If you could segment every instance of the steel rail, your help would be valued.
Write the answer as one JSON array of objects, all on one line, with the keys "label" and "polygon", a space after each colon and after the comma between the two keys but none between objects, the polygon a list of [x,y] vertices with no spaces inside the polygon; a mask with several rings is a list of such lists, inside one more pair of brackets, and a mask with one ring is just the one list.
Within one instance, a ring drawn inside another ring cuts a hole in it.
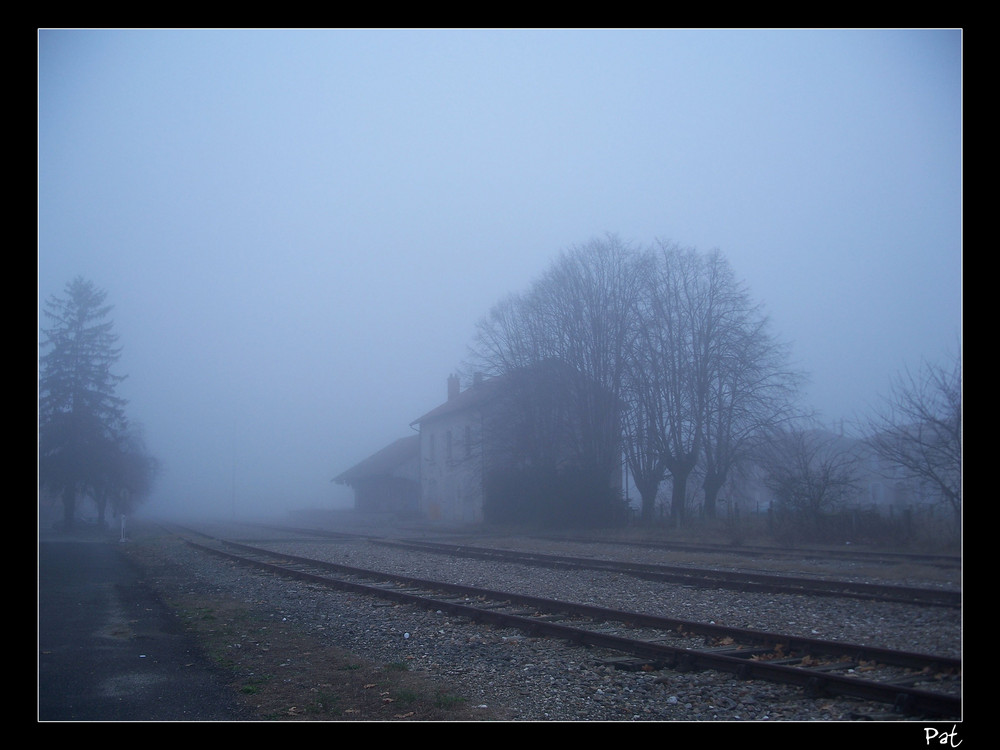
[{"label": "steel rail", "polygon": [[370,543],[478,558],[539,565],[575,567],[619,573],[647,579],[705,587],[723,587],[732,589],[856,598],[870,600],[934,606],[961,607],[962,593],[954,591],[835,580],[747,573],[736,573],[691,567],[601,560],[596,558],[578,557],[422,541],[379,538],[369,538]]},{"label": "steel rail", "polygon": [[674,541],[635,540],[557,535],[531,535],[539,540],[591,544],[605,544],[693,552],[717,553],[757,557],[768,556],[802,559],[825,559],[883,563],[888,564],[919,563],[940,567],[961,567],[961,556],[928,553],[881,552],[851,549],[829,549],[783,548],[763,546],[718,544]]},{"label": "steel rail", "polygon": [[[865,550],[790,548],[782,548],[766,546],[713,544],[705,542],[664,541],[604,538],[567,535],[549,535],[533,534],[529,538],[547,541],[641,547],[642,548],[712,553],[753,557],[768,556],[799,559],[823,559],[881,563],[887,564],[920,563],[938,567],[961,567],[962,556],[927,553],[882,552]],[[393,539],[399,535],[340,532],[324,529],[249,523],[248,525],[302,534],[343,539],[362,537],[376,539]]]}]

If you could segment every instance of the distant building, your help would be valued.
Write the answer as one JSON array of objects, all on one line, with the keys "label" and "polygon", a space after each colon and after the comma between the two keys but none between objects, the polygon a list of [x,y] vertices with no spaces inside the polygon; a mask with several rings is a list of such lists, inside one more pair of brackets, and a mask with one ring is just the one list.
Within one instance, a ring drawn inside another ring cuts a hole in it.
[{"label": "distant building", "polygon": [[[583,515],[593,512],[584,496],[598,497],[585,488],[601,485],[614,496],[620,496],[622,488],[619,405],[569,367],[553,359],[543,363],[494,378],[475,375],[471,386],[463,391],[456,375],[448,378],[447,401],[410,423],[420,431],[421,513],[428,518],[468,524],[496,519],[497,512],[510,513],[510,520],[529,518],[530,508],[515,511],[510,503],[555,501],[552,493],[572,493]],[[577,482],[577,491],[568,489],[571,482]],[[492,518],[486,518],[488,506],[493,512]]]},{"label": "distant building", "polygon": [[420,459],[421,513],[428,519],[467,523],[483,522],[484,481],[487,452],[485,448],[488,418],[495,412],[499,381],[477,375],[471,387],[461,392],[458,375],[450,375],[447,382],[447,401],[410,423],[419,430]]},{"label": "distant building", "polygon": [[419,513],[420,495],[420,435],[412,435],[396,441],[334,478],[334,482],[352,487],[355,497],[355,509],[363,512],[411,515]]},{"label": "distant building", "polygon": [[[357,510],[372,512],[418,513],[426,519],[469,524],[481,523],[485,520],[488,478],[543,468],[577,477],[582,482],[605,482],[612,492],[620,494],[622,483],[617,414],[596,429],[591,425],[587,441],[580,438],[587,430],[577,412],[583,381],[562,364],[550,364],[492,379],[476,374],[471,385],[463,391],[457,374],[447,378],[447,400],[409,424],[420,433],[396,442],[336,477],[334,481],[353,487]],[[581,455],[581,444],[604,443],[611,460],[603,462]],[[607,433],[607,440],[592,440],[596,432]],[[596,400],[591,389],[585,393],[589,404]],[[607,463],[607,473],[594,468]]]}]

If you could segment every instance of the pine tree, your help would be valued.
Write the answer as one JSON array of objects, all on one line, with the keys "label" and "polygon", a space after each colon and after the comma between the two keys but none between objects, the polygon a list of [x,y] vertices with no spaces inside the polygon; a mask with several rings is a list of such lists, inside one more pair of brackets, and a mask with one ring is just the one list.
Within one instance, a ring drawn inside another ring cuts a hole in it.
[{"label": "pine tree", "polygon": [[106,293],[80,276],[66,285],[65,297],[53,297],[46,301],[43,313],[52,326],[42,330],[44,337],[39,372],[39,484],[62,497],[66,526],[74,524],[78,497],[88,494],[95,496],[106,491],[117,458],[120,437],[128,427],[124,409],[126,401],[116,395],[116,388],[125,377],[111,372],[122,352],[116,345],[118,338],[112,331],[113,324],[107,317],[113,307],[105,304]]}]

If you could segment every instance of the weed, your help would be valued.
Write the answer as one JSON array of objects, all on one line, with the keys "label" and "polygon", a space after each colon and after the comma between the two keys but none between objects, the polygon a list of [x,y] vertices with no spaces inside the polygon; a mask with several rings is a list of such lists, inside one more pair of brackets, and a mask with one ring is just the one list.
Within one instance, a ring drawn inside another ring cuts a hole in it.
[{"label": "weed", "polygon": [[253,695],[259,693],[263,686],[270,681],[271,677],[270,675],[263,675],[258,677],[254,677],[250,679],[240,688],[240,692],[249,695]]},{"label": "weed", "polygon": [[397,689],[394,693],[395,701],[403,705],[409,705],[420,700],[420,696],[416,691],[407,689]]},{"label": "weed", "polygon": [[434,703],[437,708],[447,709],[456,708],[466,703],[468,699],[448,693],[439,693],[436,694]]},{"label": "weed", "polygon": [[338,710],[339,699],[337,695],[326,691],[320,691],[316,693],[315,700],[305,706],[306,713],[311,714],[315,714],[330,713]]}]

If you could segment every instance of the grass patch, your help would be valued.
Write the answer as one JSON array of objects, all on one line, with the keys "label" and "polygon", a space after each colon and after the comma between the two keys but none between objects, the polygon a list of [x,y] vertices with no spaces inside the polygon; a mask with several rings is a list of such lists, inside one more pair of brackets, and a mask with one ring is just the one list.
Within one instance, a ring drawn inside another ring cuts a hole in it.
[{"label": "grass patch", "polygon": [[271,679],[271,675],[263,675],[263,676],[251,678],[240,688],[240,692],[246,695],[257,695],[262,689]]},{"label": "grass patch", "polygon": [[454,709],[464,705],[468,702],[466,698],[448,693],[438,693],[435,697],[435,705],[440,708],[445,709]]},{"label": "grass patch", "polygon": [[419,694],[413,690],[403,688],[397,690],[394,697],[396,702],[400,703],[407,706],[411,704],[416,703],[420,700]]}]

